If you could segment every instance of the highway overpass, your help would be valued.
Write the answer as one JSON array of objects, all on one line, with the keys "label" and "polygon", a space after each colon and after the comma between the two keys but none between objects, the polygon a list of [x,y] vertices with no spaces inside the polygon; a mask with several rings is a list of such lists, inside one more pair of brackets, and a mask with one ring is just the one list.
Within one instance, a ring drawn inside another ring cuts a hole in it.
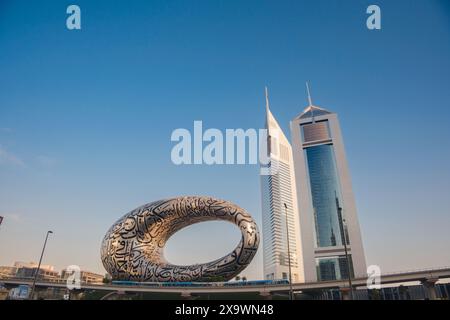
[{"label": "highway overpass", "polygon": [[[264,296],[269,296],[277,293],[288,292],[290,288],[289,284],[275,285],[243,285],[233,286],[214,285],[208,286],[185,286],[181,287],[175,286],[156,286],[134,285],[93,284],[81,284],[81,290],[98,290],[134,293],[144,292],[157,293],[178,293],[186,297],[197,294],[206,293],[233,293],[237,292],[244,293],[258,293]],[[434,285],[437,281],[445,279],[450,279],[450,266],[443,268],[429,269],[386,274],[381,275],[380,280],[380,284],[384,285],[389,284],[398,284],[408,282],[419,282],[423,284],[431,298],[436,297],[436,293]],[[316,290],[325,289],[342,289],[344,294],[348,288],[348,280],[342,280],[338,281],[330,281],[303,283],[293,283],[292,287],[294,291]],[[37,281],[36,287],[66,288],[66,282],[51,282]],[[12,279],[0,279],[0,281],[6,285],[32,284],[32,280],[11,278]],[[354,288],[367,286],[367,277],[351,279]]]}]

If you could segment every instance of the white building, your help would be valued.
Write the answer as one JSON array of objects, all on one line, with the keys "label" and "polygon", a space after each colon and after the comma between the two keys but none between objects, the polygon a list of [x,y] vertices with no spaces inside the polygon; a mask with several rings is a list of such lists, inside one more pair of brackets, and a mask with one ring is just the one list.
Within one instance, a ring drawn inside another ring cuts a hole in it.
[{"label": "white building", "polygon": [[[15,267],[17,271],[15,276],[19,278],[33,278],[36,273],[38,268],[38,264],[34,262],[23,262],[19,261],[14,263],[14,267]],[[49,265],[42,265],[42,263],[38,272],[38,278],[40,279],[52,281],[59,279],[59,272],[55,271],[53,266]]]},{"label": "white building", "polygon": [[80,271],[81,272],[77,273],[72,270],[63,269],[61,272],[61,279],[65,281],[71,276],[75,278],[78,277],[81,283],[88,283],[99,284],[103,283],[103,281],[105,277],[104,275],[98,274],[92,272],[80,270]]},{"label": "white building", "polygon": [[348,270],[344,247],[345,238],[350,264],[350,273],[357,277],[366,276],[366,265],[352,187],[337,114],[312,105],[310,96],[308,91],[309,106],[298,116],[291,121],[291,128],[292,144],[298,204],[302,266],[306,282],[348,278]]},{"label": "white building", "polygon": [[[36,268],[38,267],[38,263],[34,262],[29,262],[17,261],[14,263],[14,267],[18,269],[23,268],[27,268],[31,269]],[[54,271],[54,266],[41,264],[40,269],[48,271]]]},{"label": "white building", "polygon": [[[304,282],[304,277],[302,268],[300,238],[297,205],[297,198],[295,184],[293,162],[291,145],[269,109],[268,93],[266,87],[266,121],[268,154],[269,162],[266,167],[271,169],[271,175],[261,175],[262,210],[263,230],[263,244],[264,278],[269,280],[276,279],[289,279],[288,238],[289,233],[289,246],[292,282]],[[287,225],[286,222],[286,211],[287,213]]]}]

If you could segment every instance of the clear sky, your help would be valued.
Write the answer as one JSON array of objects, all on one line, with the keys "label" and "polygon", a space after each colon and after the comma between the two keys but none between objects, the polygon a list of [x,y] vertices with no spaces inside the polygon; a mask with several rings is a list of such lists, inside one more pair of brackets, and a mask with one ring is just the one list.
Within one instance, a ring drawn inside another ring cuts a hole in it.
[{"label": "clear sky", "polygon": [[[81,1],[16,1],[0,0],[0,214],[6,218],[0,229],[0,265],[11,265],[15,260],[37,261],[47,229],[53,230],[44,261],[60,269],[73,263],[89,270],[103,273],[99,251],[102,238],[110,226],[125,213],[145,203],[167,197],[190,194],[209,195],[229,200],[248,210],[261,226],[260,185],[257,166],[175,166],[170,159],[172,131],[177,128],[192,129],[194,120],[202,120],[205,128],[261,128],[264,124],[264,86],[269,85],[272,111],[289,137],[289,121],[306,107],[305,80],[310,81],[314,104],[339,113],[356,198],[367,262],[380,265],[383,272],[450,265],[450,40],[450,5],[447,0],[345,1],[336,0],[286,1]],[[222,222],[211,222],[189,227],[169,240],[166,256],[175,263],[205,262],[228,253],[239,242],[239,232],[233,225]],[[366,6],[376,3],[382,9],[382,31],[369,31],[366,27]],[[67,5],[78,4],[82,12],[82,31],[69,31],[65,25]],[[262,278],[262,253],[261,249],[252,264],[243,274],[250,278]]]}]

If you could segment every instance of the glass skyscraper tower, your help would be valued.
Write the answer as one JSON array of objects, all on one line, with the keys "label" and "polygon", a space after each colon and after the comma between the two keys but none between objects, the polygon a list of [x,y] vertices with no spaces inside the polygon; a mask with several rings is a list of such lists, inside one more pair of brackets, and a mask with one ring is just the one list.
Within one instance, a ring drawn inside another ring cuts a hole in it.
[{"label": "glass skyscraper tower", "polygon": [[270,174],[261,176],[262,211],[263,229],[263,247],[264,275],[265,279],[289,279],[289,261],[290,259],[292,282],[304,282],[304,277],[302,269],[300,238],[297,205],[297,197],[293,164],[292,149],[290,144],[270,110],[267,91],[266,87],[266,119],[268,163],[265,167],[270,169]]},{"label": "glass skyscraper tower", "polygon": [[[367,276],[366,265],[359,225],[351,183],[345,152],[338,119],[336,114],[327,110],[312,105],[309,93],[309,106],[298,116],[291,121],[292,148],[294,163],[299,220],[299,230],[302,258],[302,263],[301,267],[304,273],[305,281],[322,281],[348,278],[350,272],[353,277]],[[344,244],[346,244],[348,253],[348,260],[345,255]]]}]

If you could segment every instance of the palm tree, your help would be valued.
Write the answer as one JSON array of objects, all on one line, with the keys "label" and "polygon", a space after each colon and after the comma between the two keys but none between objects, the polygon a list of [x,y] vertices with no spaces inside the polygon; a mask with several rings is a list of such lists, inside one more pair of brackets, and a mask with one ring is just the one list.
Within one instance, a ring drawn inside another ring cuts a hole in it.
[{"label": "palm tree", "polygon": [[405,285],[401,285],[398,287],[400,299],[403,300],[409,300],[409,299],[408,295],[409,297],[408,287],[404,286]]}]

